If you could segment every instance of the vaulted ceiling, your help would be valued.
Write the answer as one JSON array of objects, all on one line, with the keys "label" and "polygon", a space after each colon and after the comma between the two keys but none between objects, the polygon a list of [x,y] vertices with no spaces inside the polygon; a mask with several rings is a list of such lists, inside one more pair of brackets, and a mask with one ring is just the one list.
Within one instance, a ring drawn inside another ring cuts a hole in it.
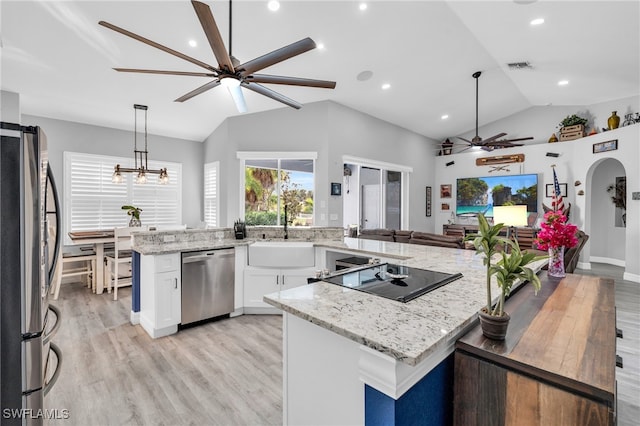
[{"label": "vaulted ceiling", "polygon": [[[269,11],[266,1],[233,1],[232,52],[242,63],[308,36],[324,46],[267,68],[263,73],[337,81],[336,90],[275,85],[269,87],[301,103],[332,100],[437,140],[471,131],[475,124],[475,71],[480,71],[480,126],[539,105],[590,105],[640,94],[640,3],[636,1],[546,1],[540,0],[466,1],[369,1],[364,11],[358,1],[281,1],[279,11]],[[190,1],[1,1],[1,90],[20,93],[21,113],[131,130],[133,123],[133,103],[149,105],[149,133],[201,141],[227,118],[239,114],[228,92],[221,86],[181,103],[173,100],[209,81],[204,77],[118,73],[113,67],[201,72],[197,66],[98,25],[101,19],[210,64],[218,65]],[[229,1],[205,1],[211,8],[227,48],[229,31]],[[244,89],[249,114],[288,106]],[[528,68],[511,69],[507,63],[529,62]],[[544,24],[531,26],[533,18],[544,18]],[[569,85],[558,86],[559,80],[569,80]],[[196,40],[197,47],[191,47],[188,40]]]}]

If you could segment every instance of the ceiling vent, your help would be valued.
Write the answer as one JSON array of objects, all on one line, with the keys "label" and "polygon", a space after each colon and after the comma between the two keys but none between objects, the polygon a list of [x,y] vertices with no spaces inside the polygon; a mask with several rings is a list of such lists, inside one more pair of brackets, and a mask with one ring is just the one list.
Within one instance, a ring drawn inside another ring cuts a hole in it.
[{"label": "ceiling vent", "polygon": [[525,62],[520,62],[508,63],[507,65],[509,69],[517,70],[522,69],[534,69],[528,61],[523,61]]}]

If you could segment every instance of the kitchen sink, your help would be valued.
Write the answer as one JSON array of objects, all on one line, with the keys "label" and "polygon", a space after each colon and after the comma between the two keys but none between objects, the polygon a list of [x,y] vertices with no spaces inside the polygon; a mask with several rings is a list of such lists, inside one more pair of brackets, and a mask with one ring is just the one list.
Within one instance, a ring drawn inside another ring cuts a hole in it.
[{"label": "kitchen sink", "polygon": [[309,267],[315,265],[315,250],[312,242],[269,241],[258,241],[248,246],[248,263],[250,266],[273,267]]}]

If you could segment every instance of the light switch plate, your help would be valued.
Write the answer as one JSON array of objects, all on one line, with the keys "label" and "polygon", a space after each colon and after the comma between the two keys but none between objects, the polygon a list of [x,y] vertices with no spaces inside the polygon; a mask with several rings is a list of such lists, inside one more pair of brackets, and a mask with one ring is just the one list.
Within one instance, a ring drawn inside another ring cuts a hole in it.
[{"label": "light switch plate", "polygon": [[640,192],[632,192],[632,200],[640,200]]},{"label": "light switch plate", "polygon": [[338,220],[338,215],[336,214],[330,214],[329,217],[331,221],[335,221]]}]

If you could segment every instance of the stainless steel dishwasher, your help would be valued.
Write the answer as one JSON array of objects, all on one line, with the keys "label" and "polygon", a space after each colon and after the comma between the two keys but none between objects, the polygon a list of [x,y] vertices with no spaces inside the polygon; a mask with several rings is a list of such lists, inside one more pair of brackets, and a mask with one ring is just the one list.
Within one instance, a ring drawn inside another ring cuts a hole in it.
[{"label": "stainless steel dishwasher", "polygon": [[182,295],[181,299],[182,315],[181,321],[183,325],[231,313],[234,309],[235,256],[235,249],[221,249],[182,253]]}]

